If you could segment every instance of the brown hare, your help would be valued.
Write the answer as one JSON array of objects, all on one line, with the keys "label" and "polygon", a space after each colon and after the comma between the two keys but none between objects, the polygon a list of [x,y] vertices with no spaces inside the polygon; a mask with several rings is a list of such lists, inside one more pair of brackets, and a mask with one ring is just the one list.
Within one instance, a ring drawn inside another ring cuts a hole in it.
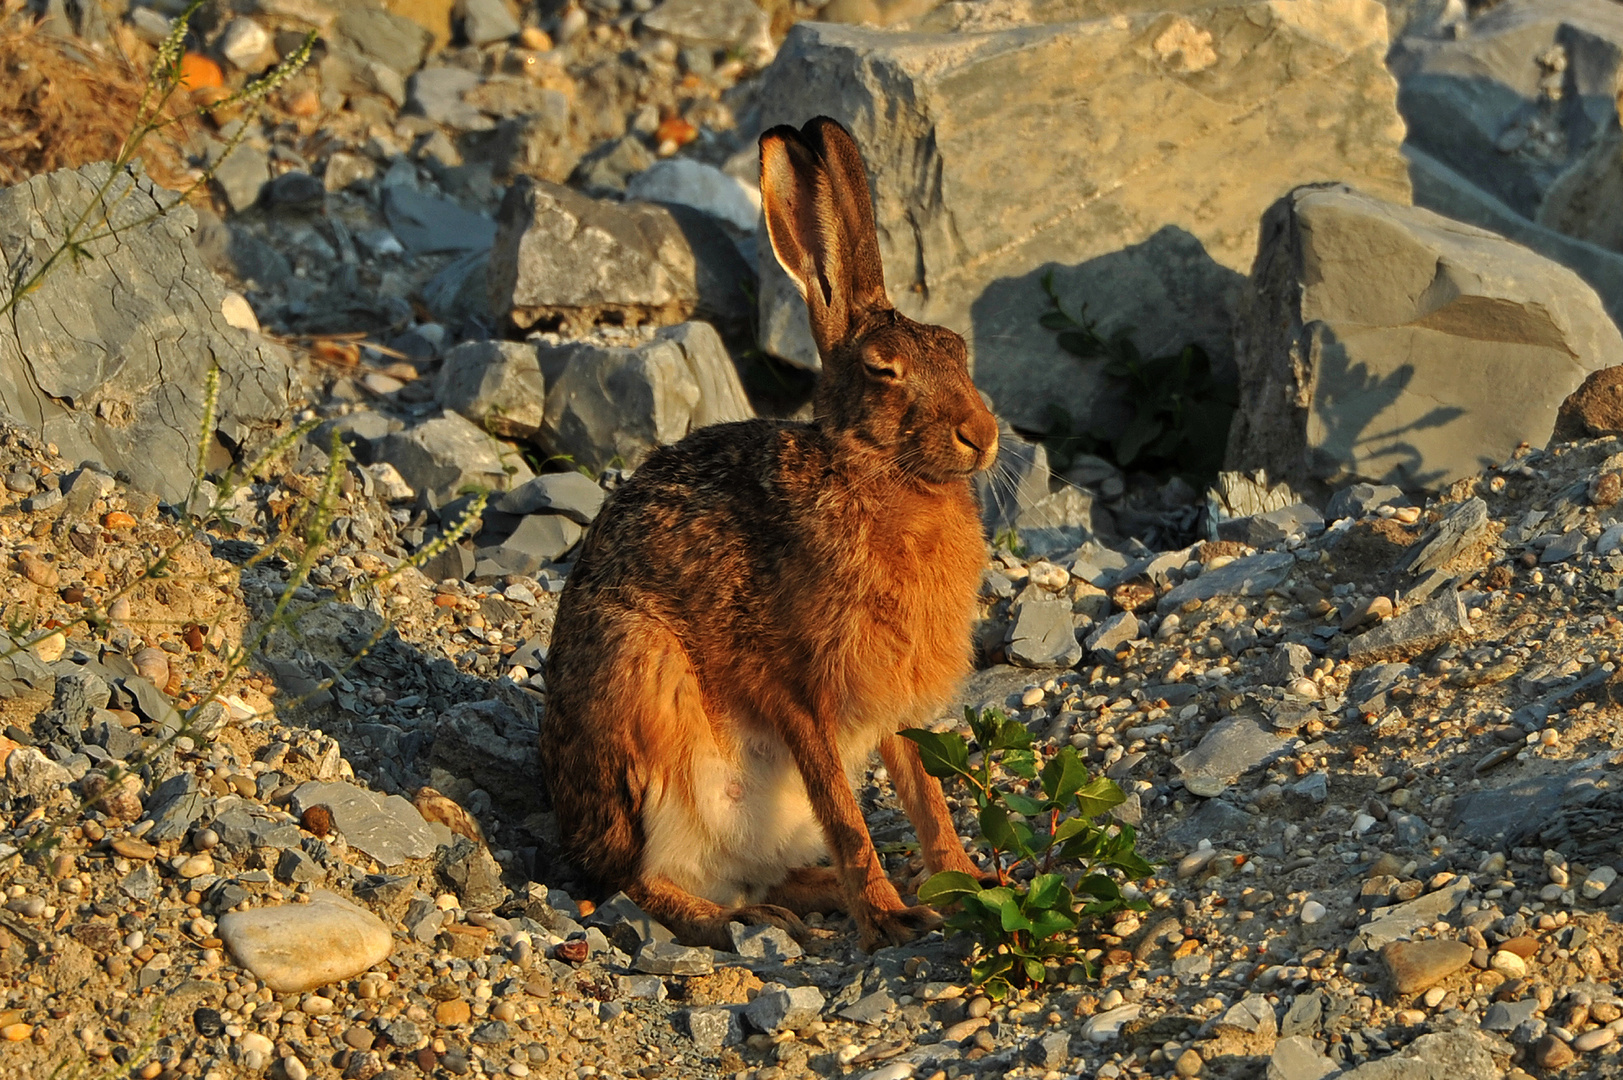
[{"label": "brown hare", "polygon": [[932,908],[906,906],[881,866],[851,786],[877,747],[918,835],[927,869],[975,872],[955,833],[939,783],[923,770],[915,745],[896,733],[936,715],[969,667],[970,627],[986,550],[970,478],[995,460],[999,432],[967,372],[965,342],[955,333],[901,316],[887,300],[865,170],[852,136],[831,119],[818,117],[799,130],[779,126],[761,136],[761,187],[772,250],[804,294],[823,368],[811,423],[758,420],[707,427],[653,454],[612,497],[590,529],[562,595],[549,655],[541,753],[567,854],[597,887],[622,890],[686,942],[728,947],[728,922],[771,923],[800,931],[799,914],[844,910],[855,918],[865,948],[907,940],[941,921]]}]

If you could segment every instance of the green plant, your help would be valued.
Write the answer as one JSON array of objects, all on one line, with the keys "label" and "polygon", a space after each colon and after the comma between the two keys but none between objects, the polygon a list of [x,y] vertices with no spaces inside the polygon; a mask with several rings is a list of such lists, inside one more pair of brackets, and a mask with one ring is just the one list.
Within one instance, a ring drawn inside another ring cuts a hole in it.
[{"label": "green plant", "polygon": [[1068,417],[1058,433],[1067,455],[1073,447],[1088,452],[1107,452],[1117,466],[1155,473],[1173,472],[1204,482],[1213,479],[1221,467],[1230,423],[1238,401],[1233,387],[1215,378],[1205,351],[1193,342],[1172,354],[1145,358],[1132,340],[1133,327],[1122,327],[1106,337],[1099,332],[1097,320],[1088,317],[1085,305],[1076,317],[1066,311],[1055,289],[1051,271],[1042,280],[1052,308],[1041,317],[1043,327],[1057,332],[1057,345],[1083,360],[1104,359],[1104,372],[1121,383],[1133,415],[1119,434],[1108,438],[1096,432],[1075,434]]},{"label": "green plant", "polygon": [[1064,976],[1063,967],[1083,966],[1077,934],[1082,922],[1123,909],[1145,910],[1147,903],[1126,899],[1111,869],[1131,879],[1149,876],[1153,868],[1135,851],[1136,834],[1130,825],[1095,821],[1127,798],[1116,784],[1103,776],[1091,778],[1077,750],[1065,745],[1040,765],[1027,727],[995,707],[980,713],[966,707],[965,714],[981,756],[973,763],[970,742],[959,734],[910,729],[900,733],[917,745],[926,771],[940,779],[958,778],[976,804],[981,844],[989,849],[996,875],[995,886],[964,872],[946,871],[932,875],[918,891],[923,903],[959,905],[946,924],[950,931],[975,934],[979,945],[971,966],[972,981],[996,1001],[1019,987],[1039,985]]}]

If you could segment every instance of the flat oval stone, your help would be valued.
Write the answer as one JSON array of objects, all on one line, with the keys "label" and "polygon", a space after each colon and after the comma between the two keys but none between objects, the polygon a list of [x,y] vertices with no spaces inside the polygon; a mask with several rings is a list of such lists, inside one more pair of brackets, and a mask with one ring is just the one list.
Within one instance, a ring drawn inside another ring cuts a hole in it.
[{"label": "flat oval stone", "polygon": [[291,904],[228,913],[219,920],[218,935],[236,959],[277,993],[295,993],[312,990],[359,974],[389,956],[392,946],[390,931],[377,917],[331,893],[318,890],[310,904]]},{"label": "flat oval stone", "polygon": [[1381,954],[1392,977],[1394,988],[1401,994],[1411,994],[1425,990],[1466,965],[1472,959],[1473,949],[1469,944],[1439,939],[1414,942],[1398,942],[1387,946]]}]

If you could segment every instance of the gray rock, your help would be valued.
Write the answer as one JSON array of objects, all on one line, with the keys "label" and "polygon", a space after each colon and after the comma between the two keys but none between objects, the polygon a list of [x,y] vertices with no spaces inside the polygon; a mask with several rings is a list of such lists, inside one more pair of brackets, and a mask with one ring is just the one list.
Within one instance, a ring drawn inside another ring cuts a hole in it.
[{"label": "gray rock", "polygon": [[1225,1027],[1268,1038],[1274,1037],[1278,1031],[1277,1019],[1272,1006],[1262,994],[1251,994],[1227,1009],[1218,1021],[1218,1027]]},{"label": "gray rock", "polygon": [[1327,502],[1324,516],[1326,520],[1333,521],[1345,518],[1361,518],[1383,505],[1406,506],[1410,502],[1399,487],[1391,485],[1377,485],[1365,483],[1357,483],[1336,491]]},{"label": "gray rock", "polygon": [[556,184],[520,177],[508,190],[498,215],[498,227],[487,278],[491,310],[523,329],[547,320],[581,332],[601,321],[669,325],[700,315],[732,326],[748,315],[741,283],[749,278],[749,269],[725,232],[705,215],[684,206],[598,201]]},{"label": "gray rock", "polygon": [[1191,793],[1208,798],[1214,796],[1236,778],[1262,766],[1287,752],[1294,742],[1266,729],[1256,719],[1245,716],[1234,716],[1220,722],[1208,731],[1194,749],[1173,760],[1185,786]]},{"label": "gray rock", "polygon": [[1470,878],[1462,875],[1441,888],[1412,900],[1378,910],[1379,916],[1361,927],[1354,936],[1348,948],[1349,955],[1371,950],[1378,950],[1406,936],[1419,927],[1435,922],[1452,912],[1471,890]]},{"label": "gray rock", "polygon": [[534,478],[522,457],[455,412],[442,414],[376,440],[374,458],[392,463],[413,489],[430,495],[437,506],[453,500],[467,488],[506,490]]},{"label": "gray rock", "polygon": [[290,883],[298,883],[318,881],[324,877],[324,870],[299,848],[285,848],[276,865],[276,875],[279,880]]},{"label": "gray rock", "polygon": [[447,353],[435,384],[436,400],[446,409],[451,409],[495,435],[506,438],[525,439],[537,434],[541,425],[545,388],[534,345],[527,342],[491,341],[471,341],[456,346]]},{"label": "gray rock", "polygon": [[[1050,304],[1041,284],[1048,271],[1074,311],[1086,300],[1105,334],[1129,325],[1146,356],[1198,342],[1225,367],[1242,281],[1255,256],[1259,215],[1280,191],[1307,178],[1345,179],[1397,200],[1409,198],[1393,84],[1382,63],[1388,42],[1378,7],[1363,0],[1320,0],[1307,23],[1280,6],[1258,3],[1218,9],[1103,8],[1078,4],[1033,4],[980,32],[927,34],[808,22],[794,26],[762,81],[762,126],[829,115],[851,129],[870,166],[881,256],[892,298],[905,315],[963,331],[977,357],[977,380],[1013,424],[1046,431],[1056,406],[1078,422],[1120,423],[1119,404],[1101,389],[1101,360],[1078,364],[1037,321]],[[760,235],[760,338],[765,351],[811,368],[817,364],[802,303]],[[971,19],[971,4],[943,7]],[[1293,60],[1310,51],[1317,59],[1304,67]]]},{"label": "gray rock", "polygon": [[1272,685],[1281,686],[1303,676],[1314,661],[1313,653],[1304,646],[1296,643],[1283,643],[1270,650],[1262,660],[1260,673],[1262,678]]},{"label": "gray rock", "polygon": [[534,703],[522,694],[512,694],[509,699],[497,694],[488,699],[453,705],[437,718],[433,743],[427,754],[427,762],[458,776],[477,777],[499,806],[520,814],[533,813],[533,791],[538,773],[537,752],[539,725]]},{"label": "gray rock", "polygon": [[269,157],[265,151],[246,143],[239,145],[222,159],[218,154],[224,150],[223,145],[211,158],[214,169],[212,180],[234,213],[241,213],[255,206],[269,180]]},{"label": "gray rock", "polygon": [[1521,1024],[1531,1019],[1541,1006],[1536,998],[1527,998],[1514,1002],[1505,1002],[1499,1001],[1492,1003],[1484,1013],[1481,1025],[1484,1030],[1507,1032],[1512,1031]]},{"label": "gray rock", "polygon": [[[113,181],[105,204],[119,235],[90,243],[72,269],[52,273],[0,323],[0,412],[56,444],[62,456],[72,461],[95,460],[129,475],[132,486],[178,504],[191,488],[204,412],[204,391],[211,362],[221,369],[214,436],[225,446],[242,447],[250,458],[290,414],[293,377],[285,349],[230,325],[222,311],[227,288],[206,266],[190,240],[197,218],[189,207],[170,205],[175,197],[129,171]],[[39,265],[60,243],[63,224],[83,212],[108,174],[106,165],[40,175],[0,193],[0,247],[12,269]],[[0,280],[0,304],[8,300],[15,282],[9,273]]]},{"label": "gray rock", "polygon": [[1071,1036],[1069,1032],[1062,1030],[1047,1033],[1034,1039],[1027,1045],[1026,1054],[1027,1059],[1038,1068],[1053,1070],[1062,1069],[1072,1058],[1070,1047]]},{"label": "gray rock", "polygon": [[[1015,612],[1006,650],[1011,663],[1030,668],[1071,667],[1082,659],[1084,652],[1076,637],[1070,603],[1060,598],[1038,597],[1020,601]],[[1115,641],[1106,646],[1112,651]]]},{"label": "gray rock", "polygon": [[1442,218],[1429,211],[1385,203],[1340,184],[1300,188],[1268,209],[1252,284],[1255,291],[1240,331],[1241,404],[1231,428],[1227,464],[1234,468],[1261,468],[1286,481],[1338,483],[1357,478],[1434,491],[1507,456],[1520,441],[1541,439],[1553,428],[1557,409],[1588,373],[1623,358],[1623,339],[1591,289],[1569,270],[1483,230]]},{"label": "gray rock", "polygon": [[1319,1027],[1324,1008],[1326,993],[1321,989],[1298,994],[1291,1003],[1279,1025],[1281,1038],[1287,1038],[1313,1034]]},{"label": "gray rock", "polygon": [[803,953],[801,946],[782,928],[766,924],[760,924],[748,926],[740,923],[728,923],[728,930],[734,953],[749,959],[780,962],[801,957]]},{"label": "gray rock", "polygon": [[505,902],[509,894],[501,879],[502,871],[486,846],[463,836],[456,836],[447,848],[442,848],[436,865],[439,876],[454,892],[463,908],[478,911],[492,911]]},{"label": "gray rock", "polygon": [[69,747],[77,747],[83,743],[85,732],[97,711],[105,709],[109,703],[109,687],[99,676],[89,670],[74,670],[55,679],[52,704],[36,716],[32,726],[33,733],[40,742],[60,742]]},{"label": "gray rock", "polygon": [[1193,601],[1203,602],[1220,597],[1247,597],[1263,595],[1282,584],[1295,564],[1295,558],[1290,552],[1276,551],[1241,558],[1216,569],[1207,568],[1196,578],[1179,584],[1161,596],[1157,603],[1158,613],[1165,614],[1176,611],[1186,603]]},{"label": "gray rock", "polygon": [[754,232],[761,209],[759,190],[716,167],[685,157],[673,157],[659,161],[628,179],[625,188],[627,198],[636,201],[679,204],[701,211],[744,233]]},{"label": "gray rock", "polygon": [[645,28],[669,36],[684,44],[707,46],[717,50],[736,48],[766,37],[767,18],[764,12],[749,0],[664,0],[658,6],[643,16],[642,23]]},{"label": "gray rock", "polygon": [[144,835],[151,843],[181,838],[203,814],[209,801],[202,791],[197,777],[190,773],[178,773],[159,785],[145,803],[144,819],[152,820],[155,825]]},{"label": "gray rock", "polygon": [[1141,628],[1135,615],[1129,611],[1123,611],[1111,616],[1103,621],[1086,640],[1086,647],[1097,655],[1107,658],[1113,658],[1122,646],[1140,636]]},{"label": "gray rock", "polygon": [[617,976],[616,983],[622,997],[634,1000],[645,1000],[659,1002],[667,999],[668,991],[664,979],[656,975]]},{"label": "gray rock", "polygon": [[1298,502],[1286,507],[1258,514],[1220,521],[1217,528],[1219,538],[1225,540],[1238,540],[1254,547],[1269,547],[1281,543],[1294,534],[1310,536],[1323,531],[1325,520],[1312,506]]},{"label": "gray rock", "polygon": [[504,513],[520,515],[542,513],[560,514],[581,525],[589,525],[602,507],[606,495],[599,483],[579,472],[569,472],[544,474],[502,495],[492,506]]},{"label": "gray rock", "polygon": [[1316,1049],[1311,1039],[1298,1035],[1281,1038],[1275,1045],[1266,1072],[1266,1080],[1324,1080],[1339,1073],[1339,1066]]},{"label": "gray rock", "polygon": [[1433,157],[1411,144],[1403,148],[1409,163],[1415,203],[1453,219],[1493,231],[1571,269],[1597,292],[1615,322],[1623,320],[1623,256],[1616,252],[1535,224]]},{"label": "gray rock", "polygon": [[642,138],[634,134],[628,134],[622,138],[608,142],[583,156],[570,179],[572,184],[595,196],[624,194],[630,179],[652,167],[657,161]]},{"label": "gray rock", "polygon": [[1457,1030],[1448,1032],[1421,1035],[1397,1054],[1341,1072],[1336,1080],[1499,1080],[1504,1075],[1494,1062],[1495,1040],[1478,1032]]},{"label": "gray rock", "polygon": [[346,5],[342,9],[335,26],[339,39],[370,59],[376,60],[403,77],[417,70],[433,41],[432,33],[409,18],[382,9],[356,5]]},{"label": "gray rock", "polygon": [[[1607,6],[1572,0],[1513,0],[1470,22],[1470,33],[1454,38],[1408,38],[1396,43],[1390,60],[1401,81],[1398,103],[1414,145],[1470,177],[1521,216],[1532,221],[1548,217],[1546,203],[1554,189],[1568,185],[1617,118],[1615,101],[1591,88],[1616,84],[1623,52],[1623,14]],[[1547,73],[1539,60],[1553,49],[1559,50],[1565,69],[1560,101],[1547,101],[1539,82]]]},{"label": "gray rock", "polygon": [[1479,497],[1473,497],[1451,507],[1442,519],[1408,549],[1397,563],[1396,570],[1416,577],[1441,568],[1485,539],[1489,532],[1489,513],[1485,501]]},{"label": "gray rock", "polygon": [[756,1031],[771,1035],[780,1031],[801,1029],[820,1018],[825,1001],[824,994],[814,986],[804,986],[789,988],[777,983],[767,983],[743,1011],[745,1021]]},{"label": "gray rock", "polygon": [[587,925],[601,929],[614,946],[629,955],[636,955],[643,946],[656,942],[670,942],[675,940],[673,933],[661,923],[651,917],[622,892],[617,892],[597,907],[587,919]]},{"label": "gray rock", "polygon": [[1586,551],[1588,541],[1581,529],[1573,529],[1561,535],[1545,546],[1540,555],[1539,563],[1547,565],[1564,562]]},{"label": "gray rock", "polygon": [[1519,844],[1538,834],[1566,809],[1585,806],[1600,799],[1611,783],[1608,772],[1591,759],[1577,763],[1566,772],[1549,775],[1521,777],[1465,794],[1457,800],[1450,814],[1449,834],[1497,850]]},{"label": "gray rock", "polygon": [[1348,656],[1350,660],[1421,651],[1470,632],[1471,625],[1459,593],[1452,589],[1435,598],[1376,625],[1349,643]]},{"label": "gray rock", "polygon": [[121,879],[118,886],[120,892],[138,902],[150,901],[157,893],[162,886],[155,868],[150,862],[137,867]]},{"label": "gray rock", "polygon": [[1358,673],[1347,691],[1346,701],[1366,713],[1382,712],[1387,708],[1389,692],[1405,682],[1417,676],[1418,672],[1413,666],[1405,663],[1380,663],[1371,665]]},{"label": "gray rock", "polygon": [[638,952],[633,961],[633,970],[649,974],[668,975],[702,975],[711,973],[714,969],[714,953],[710,948],[682,945],[672,940],[653,940],[644,945]]},{"label": "gray rock", "polygon": [[742,1042],[744,1037],[739,1017],[740,1010],[726,1006],[708,1006],[688,1009],[684,1017],[688,1035],[697,1046],[704,1050],[715,1050]]},{"label": "gray rock", "polygon": [[1325,802],[1328,796],[1328,778],[1326,773],[1319,771],[1310,774],[1289,788],[1292,793],[1315,804],[1321,804]]},{"label": "gray rock", "polygon": [[407,83],[408,106],[411,110],[453,130],[466,132],[490,130],[496,126],[495,121],[464,100],[464,94],[480,85],[481,79],[478,73],[457,67],[427,67],[416,72]]},{"label": "gray rock", "polygon": [[417,255],[446,252],[483,251],[489,249],[496,234],[496,224],[484,214],[466,209],[453,200],[426,194],[404,185],[385,188],[384,211],[391,230],[408,251]]},{"label": "gray rock", "polygon": [[841,1018],[870,1026],[880,1026],[888,1015],[897,1005],[895,995],[882,987],[865,995],[852,1004],[840,1010],[838,1014]]},{"label": "gray rock", "polygon": [[634,347],[611,347],[585,342],[573,343],[541,352],[541,367],[549,385],[539,440],[551,454],[567,455],[574,463],[596,471],[615,465],[635,468],[658,446],[674,443],[699,426],[753,417],[735,368],[712,327],[698,322],[662,329],[650,343]]},{"label": "gray rock", "polygon": [[463,34],[469,43],[475,46],[481,46],[511,38],[519,32],[520,27],[502,0],[459,0]]},{"label": "gray rock", "polygon": [[539,514],[523,518],[515,530],[504,538],[487,542],[483,536],[476,550],[475,574],[479,576],[513,574],[525,576],[533,574],[543,565],[560,560],[580,539],[584,532],[581,526],[563,515]]},{"label": "gray rock", "polygon": [[63,766],[49,759],[38,748],[25,746],[11,750],[4,762],[3,789],[9,798],[48,801],[66,788],[74,777]]},{"label": "gray rock", "polygon": [[307,781],[290,793],[288,804],[290,811],[301,817],[311,806],[323,806],[331,813],[334,829],[353,847],[363,852],[384,866],[395,866],[409,859],[427,858],[442,843],[449,843],[449,832],[440,825],[437,830],[423,819],[414,806],[400,795],[384,796],[343,781]]}]

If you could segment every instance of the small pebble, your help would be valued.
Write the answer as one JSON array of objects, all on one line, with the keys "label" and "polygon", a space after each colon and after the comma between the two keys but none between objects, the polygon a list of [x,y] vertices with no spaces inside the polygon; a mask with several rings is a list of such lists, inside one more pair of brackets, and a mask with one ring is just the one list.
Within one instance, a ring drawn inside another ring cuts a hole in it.
[{"label": "small pebble", "polygon": [[1301,906],[1300,921],[1305,924],[1314,924],[1323,919],[1326,914],[1326,907],[1321,903],[1310,899]]}]

